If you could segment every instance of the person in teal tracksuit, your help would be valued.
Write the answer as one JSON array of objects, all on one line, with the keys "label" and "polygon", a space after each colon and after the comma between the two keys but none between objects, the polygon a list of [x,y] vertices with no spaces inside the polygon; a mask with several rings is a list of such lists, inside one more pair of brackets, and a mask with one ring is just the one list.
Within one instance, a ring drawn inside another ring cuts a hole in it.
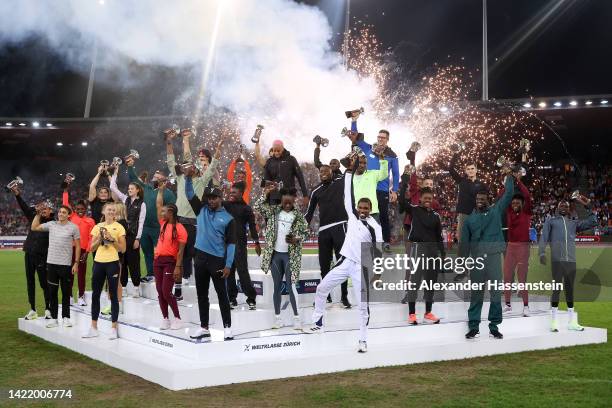
[{"label": "person in teal tracksuit", "polygon": [[[134,245],[140,245],[144,255],[147,272],[147,276],[141,280],[148,282],[153,281],[153,265],[154,251],[160,232],[160,225],[155,211],[149,211],[146,215],[142,233],[140,241],[136,240]],[[129,157],[126,161],[128,168],[129,181],[140,185],[144,191],[144,202],[148,208],[156,208],[157,185],[160,174],[156,173],[152,179],[152,184],[145,184],[137,175],[134,168],[134,160]],[[176,201],[176,196],[168,189],[164,189],[163,200],[163,205],[174,204]]]},{"label": "person in teal tracksuit", "polygon": [[[505,249],[506,245],[502,231],[502,217],[510,204],[514,193],[514,177],[510,173],[510,169],[503,169],[506,174],[505,183],[505,191],[501,198],[493,205],[489,205],[488,191],[481,189],[476,196],[476,207],[464,223],[462,230],[462,241],[460,245],[460,256],[476,258],[482,258],[483,268],[474,267],[470,272],[472,283],[480,283],[485,285],[481,290],[472,290],[468,314],[469,324],[469,331],[466,335],[466,339],[473,339],[479,336],[479,329],[484,293],[488,281],[503,283],[502,270],[502,254]],[[501,292],[497,290],[490,290],[490,307],[488,316],[490,335],[497,339],[502,339],[503,335],[498,331],[498,326],[502,321]]]}]

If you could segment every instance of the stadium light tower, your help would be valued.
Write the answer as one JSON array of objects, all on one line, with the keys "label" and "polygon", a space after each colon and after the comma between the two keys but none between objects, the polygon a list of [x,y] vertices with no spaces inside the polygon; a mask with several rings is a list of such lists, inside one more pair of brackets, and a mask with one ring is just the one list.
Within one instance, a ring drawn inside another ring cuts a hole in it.
[{"label": "stadium light tower", "polygon": [[349,48],[350,30],[350,6],[351,0],[346,0],[345,24],[344,32],[343,51],[345,69],[348,69],[349,58],[350,46]]},{"label": "stadium light tower", "polygon": [[482,48],[483,46],[482,53],[482,100],[486,102],[489,98],[488,93],[488,54],[487,21],[487,0],[483,0],[482,9],[482,42],[483,40]]}]

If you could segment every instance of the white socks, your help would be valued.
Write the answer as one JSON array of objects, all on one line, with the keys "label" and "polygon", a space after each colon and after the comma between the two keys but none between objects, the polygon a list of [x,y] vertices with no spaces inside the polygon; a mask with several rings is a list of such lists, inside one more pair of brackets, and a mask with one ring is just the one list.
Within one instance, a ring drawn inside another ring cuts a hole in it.
[{"label": "white socks", "polygon": [[569,322],[570,322],[574,321],[575,317],[574,308],[569,308],[567,309],[569,317]]},{"label": "white socks", "polygon": [[557,318],[558,307],[552,307],[551,312],[553,321],[554,320],[558,319]]}]

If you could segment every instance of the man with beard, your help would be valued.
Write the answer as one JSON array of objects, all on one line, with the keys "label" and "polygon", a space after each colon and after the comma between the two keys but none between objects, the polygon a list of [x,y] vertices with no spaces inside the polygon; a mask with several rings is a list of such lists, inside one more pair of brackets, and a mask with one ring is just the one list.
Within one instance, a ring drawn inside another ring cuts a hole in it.
[{"label": "man with beard", "polygon": [[224,201],[223,206],[234,219],[236,231],[236,242],[234,260],[230,270],[230,275],[228,278],[228,292],[231,309],[237,307],[237,299],[238,291],[235,274],[237,270],[241,288],[247,299],[246,301],[250,311],[256,309],[256,298],[257,294],[252,284],[249,272],[248,265],[247,234],[247,225],[250,232],[251,237],[255,243],[255,249],[258,256],[261,256],[261,248],[258,238],[254,214],[252,208],[244,202],[244,183],[240,182],[234,184],[231,189],[229,195],[229,201]]},{"label": "man with beard", "polygon": [[[578,322],[574,309],[574,283],[576,275],[576,247],[575,240],[577,231],[587,230],[597,225],[596,215],[592,213],[588,207],[590,200],[581,195],[576,200],[581,206],[576,206],[580,213],[580,220],[570,219],[570,207],[568,202],[564,200],[559,202],[556,215],[546,219],[543,226],[541,238],[539,244],[539,255],[541,264],[546,266],[546,257],[545,252],[546,248],[550,243],[551,251],[551,261],[552,277],[555,282],[563,282],[563,286],[569,315],[568,330],[583,331],[584,329]],[[557,316],[560,291],[556,290],[552,292],[551,301],[552,312],[551,331],[558,332],[558,325]]]},{"label": "man with beard", "polygon": [[46,261],[48,252],[49,240],[49,235],[47,231],[32,231],[31,224],[37,214],[40,214],[40,220],[42,223],[53,221],[54,215],[51,208],[47,202],[42,202],[33,207],[27,205],[21,195],[20,189],[16,186],[11,189],[14,194],[19,205],[29,223],[28,233],[23,246],[25,265],[28,298],[31,309],[25,317],[26,320],[34,320],[38,318],[36,307],[35,294],[36,276],[38,273],[39,284],[42,290],[45,301],[45,319],[51,319],[51,308],[48,290]]},{"label": "man with beard", "polygon": [[[340,251],[344,243],[346,232],[346,225],[348,217],[344,208],[339,207],[338,203],[343,199],[344,187],[342,180],[335,178],[331,166],[325,165],[321,165],[319,169],[321,183],[312,190],[305,218],[308,224],[310,224],[317,206],[319,210],[320,225],[318,233],[318,245],[319,249],[318,254],[322,280],[330,270],[333,255],[335,254],[336,262],[341,258]],[[348,291],[347,286],[347,281],[344,281],[341,286],[341,301],[343,305],[347,309],[351,307],[347,295]],[[327,298],[328,303],[332,302],[331,293]]]},{"label": "man with beard", "polygon": [[[154,249],[157,244],[160,232],[160,225],[155,211],[147,211],[140,241],[134,241],[134,250],[141,246],[144,255],[147,272],[147,276],[141,279],[144,282],[150,282],[154,280],[153,260],[154,260]],[[138,177],[134,168],[134,158],[128,157],[125,162],[128,167],[128,174],[130,182],[135,183],[141,186],[144,192],[144,201],[147,208],[156,208],[157,189],[160,182],[165,182],[165,177],[160,171],[156,171],[151,181],[151,185],[146,183],[146,178],[143,180]],[[167,189],[164,189],[164,205],[176,203],[176,195]]]},{"label": "man with beard", "polygon": [[[468,315],[469,332],[465,335],[466,339],[474,339],[479,336],[479,328],[484,295],[484,288],[488,281],[498,285],[503,281],[501,265],[501,256],[506,248],[502,230],[502,216],[510,204],[514,191],[514,178],[510,173],[510,169],[505,167],[501,170],[506,174],[505,183],[505,191],[501,198],[493,205],[489,205],[489,194],[485,188],[477,192],[475,209],[465,221],[463,225],[459,256],[466,257],[470,256],[474,259],[482,258],[483,268],[474,267],[470,272],[472,284],[481,284],[482,288],[472,290]],[[503,335],[498,331],[498,326],[502,321],[501,294],[499,290],[490,290],[490,306],[488,315],[490,336],[495,339],[503,339]]]},{"label": "man with beard", "polygon": [[[274,140],[272,148],[272,156],[266,162],[262,179],[261,187],[265,187],[267,182],[273,181],[277,183],[281,181],[283,187],[289,189],[295,188],[295,179],[297,178],[303,197],[302,202],[305,207],[308,202],[308,193],[303,174],[296,158],[290,154],[290,152],[284,148],[284,143],[280,140]],[[279,203],[281,198],[277,189],[270,194],[270,201],[274,203]]]}]

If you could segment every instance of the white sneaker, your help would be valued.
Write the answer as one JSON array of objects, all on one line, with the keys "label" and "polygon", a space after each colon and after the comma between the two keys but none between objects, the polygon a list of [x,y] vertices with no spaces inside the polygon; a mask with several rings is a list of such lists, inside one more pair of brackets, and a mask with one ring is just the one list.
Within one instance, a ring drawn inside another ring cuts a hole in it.
[{"label": "white sneaker", "polygon": [[26,320],[36,320],[38,317],[38,315],[36,311],[34,310],[30,310],[26,316],[23,318]]},{"label": "white sneaker", "polygon": [[510,305],[504,305],[503,312],[504,313],[511,313],[512,311],[512,306]]},{"label": "white sneaker", "polygon": [[361,341],[360,339],[359,343],[358,352],[361,353],[366,353],[367,351],[367,342],[365,341]]},{"label": "white sneaker", "polygon": [[298,316],[294,316],[293,325],[294,330],[301,330],[302,326],[301,321],[301,319],[299,315]]},{"label": "white sneaker", "polygon": [[136,287],[135,287],[133,292],[132,295],[133,298],[139,298],[141,297],[140,290],[140,286]]},{"label": "white sneaker", "polygon": [[282,319],[280,315],[276,315],[275,317],[275,321],[272,327],[272,329],[280,329],[282,326],[283,328],[283,323]]},{"label": "white sneaker", "polygon": [[71,327],[73,326],[71,321],[70,318],[64,317],[63,320],[63,326],[66,327]]},{"label": "white sneaker", "polygon": [[46,328],[54,328],[59,326],[59,323],[57,319],[52,319],[46,324]]},{"label": "white sneaker", "polygon": [[529,317],[530,315],[530,311],[529,306],[525,306],[523,307],[523,311],[522,313],[523,317]]},{"label": "white sneaker", "polygon": [[112,328],[111,331],[111,333],[108,338],[109,340],[113,340],[118,339],[118,333],[117,328]]},{"label": "white sneaker", "polygon": [[99,334],[97,329],[93,328],[94,327],[89,327],[88,331],[84,334],[83,333],[82,338],[91,338],[98,337]]},{"label": "white sneaker", "polygon": [[173,330],[179,330],[183,328],[183,324],[180,318],[173,318],[175,319],[171,322],[170,329]]},{"label": "white sneaker", "polygon": [[182,282],[181,282],[183,286],[187,286],[189,284],[189,280],[185,278],[182,278]]},{"label": "white sneaker", "polygon": [[228,327],[224,328],[224,340],[233,340],[234,338],[231,327]]},{"label": "white sneaker", "polygon": [[160,326],[160,330],[166,330],[170,329],[171,325],[171,324],[168,318],[163,318]]},{"label": "white sneaker", "polygon": [[85,297],[79,297],[78,302],[78,306],[87,306],[87,304],[84,298]]},{"label": "white sneaker", "polygon": [[190,335],[190,338],[195,339],[211,338],[210,337],[210,332],[208,329],[202,328],[201,327],[197,329],[193,335]]},{"label": "white sneaker", "polygon": [[52,316],[50,310],[46,309],[48,310],[45,310],[45,319],[52,319]]}]

